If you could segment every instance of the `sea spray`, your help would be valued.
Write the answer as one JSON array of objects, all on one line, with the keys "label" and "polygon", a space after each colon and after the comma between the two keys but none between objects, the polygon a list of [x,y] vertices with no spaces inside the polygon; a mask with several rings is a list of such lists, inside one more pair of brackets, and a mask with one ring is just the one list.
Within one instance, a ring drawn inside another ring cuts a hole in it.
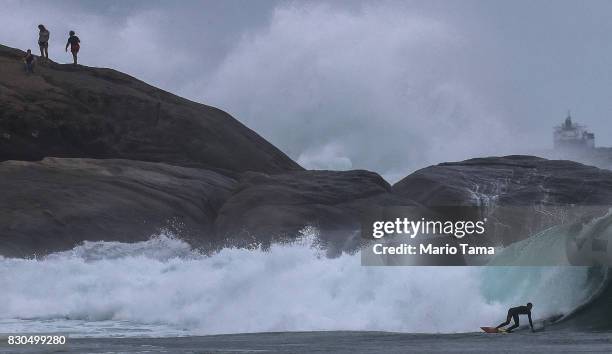
[{"label": "sea spray", "polygon": [[[335,258],[326,258],[308,239],[292,244],[273,245],[269,250],[224,249],[209,257],[190,249],[186,243],[166,235],[159,235],[148,241],[129,244],[114,242],[88,242],[69,251],[56,253],[42,259],[0,259],[0,283],[4,286],[0,296],[0,324],[5,331],[35,332],[53,329],[70,332],[78,336],[139,335],[164,336],[273,331],[364,330],[411,332],[470,332],[482,325],[492,325],[502,321],[508,305],[529,297],[522,293],[511,293],[499,300],[485,296],[488,278],[483,275],[484,268],[470,267],[429,268],[425,267],[362,267],[358,255],[343,254]],[[528,293],[530,289],[518,287]]]}]

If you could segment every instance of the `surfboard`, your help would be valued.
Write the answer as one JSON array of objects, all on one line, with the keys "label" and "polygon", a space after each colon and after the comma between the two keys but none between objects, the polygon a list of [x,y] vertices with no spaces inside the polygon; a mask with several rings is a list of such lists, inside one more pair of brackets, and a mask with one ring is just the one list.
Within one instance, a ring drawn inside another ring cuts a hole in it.
[{"label": "surfboard", "polygon": [[502,329],[498,329],[494,327],[479,327],[486,333],[506,333],[506,331]]}]

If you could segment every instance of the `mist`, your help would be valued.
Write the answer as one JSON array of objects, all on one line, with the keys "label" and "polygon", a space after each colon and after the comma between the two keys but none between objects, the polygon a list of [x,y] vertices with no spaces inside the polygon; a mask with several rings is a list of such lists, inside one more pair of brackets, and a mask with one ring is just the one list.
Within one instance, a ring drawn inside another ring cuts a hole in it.
[{"label": "mist", "polygon": [[396,13],[393,8],[367,6],[356,12],[336,10],[324,5],[314,6],[288,6],[276,10],[269,27],[264,31],[244,38],[228,55],[209,83],[202,87],[202,96],[228,110],[283,149],[307,168],[363,168],[376,170],[388,176],[405,174],[410,170],[438,161],[495,152],[494,143],[503,143],[503,119],[480,99],[480,95],[458,77],[455,68],[444,64],[451,58],[458,58],[467,39],[457,30],[432,18]]},{"label": "mist", "polygon": [[612,85],[608,62],[612,49],[606,38],[611,26],[602,16],[612,5],[598,0],[583,5],[568,1],[547,1],[506,3],[482,1],[337,2],[286,2],[142,1],[104,3],[65,1],[61,2],[9,1],[2,4],[0,43],[36,52],[37,23],[44,23],[51,31],[51,57],[58,62],[70,62],[70,54],[63,51],[68,30],[75,30],[83,42],[79,61],[86,65],[114,68],[190,99],[224,109],[309,169],[367,169],[376,171],[392,182],[425,165],[473,157],[540,151],[551,146],[551,128],[563,119],[566,111],[571,108],[575,119],[595,130],[598,146],[611,143],[607,135],[612,104],[607,97]]}]

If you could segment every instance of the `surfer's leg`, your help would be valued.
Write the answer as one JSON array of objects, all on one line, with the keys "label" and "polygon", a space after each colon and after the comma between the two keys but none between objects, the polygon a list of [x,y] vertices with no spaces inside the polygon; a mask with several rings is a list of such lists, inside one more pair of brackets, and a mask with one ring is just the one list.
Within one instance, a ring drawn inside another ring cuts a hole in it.
[{"label": "surfer's leg", "polygon": [[514,329],[518,327],[519,327],[519,316],[516,314],[515,313],[512,317],[514,321],[514,324],[505,331],[510,332]]},{"label": "surfer's leg", "polygon": [[510,322],[510,320],[512,316],[509,311],[507,315],[506,321],[502,323],[495,328],[499,329],[501,327],[508,325]]}]

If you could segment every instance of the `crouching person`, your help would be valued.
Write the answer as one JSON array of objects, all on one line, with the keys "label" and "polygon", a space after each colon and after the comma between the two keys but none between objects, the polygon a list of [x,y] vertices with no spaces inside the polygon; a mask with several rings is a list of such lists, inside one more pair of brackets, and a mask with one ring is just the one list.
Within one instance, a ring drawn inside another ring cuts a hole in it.
[{"label": "crouching person", "polygon": [[23,58],[24,68],[27,74],[28,73],[33,73],[34,71],[35,62],[36,62],[34,55],[32,54],[30,49],[28,49],[24,57]]}]

